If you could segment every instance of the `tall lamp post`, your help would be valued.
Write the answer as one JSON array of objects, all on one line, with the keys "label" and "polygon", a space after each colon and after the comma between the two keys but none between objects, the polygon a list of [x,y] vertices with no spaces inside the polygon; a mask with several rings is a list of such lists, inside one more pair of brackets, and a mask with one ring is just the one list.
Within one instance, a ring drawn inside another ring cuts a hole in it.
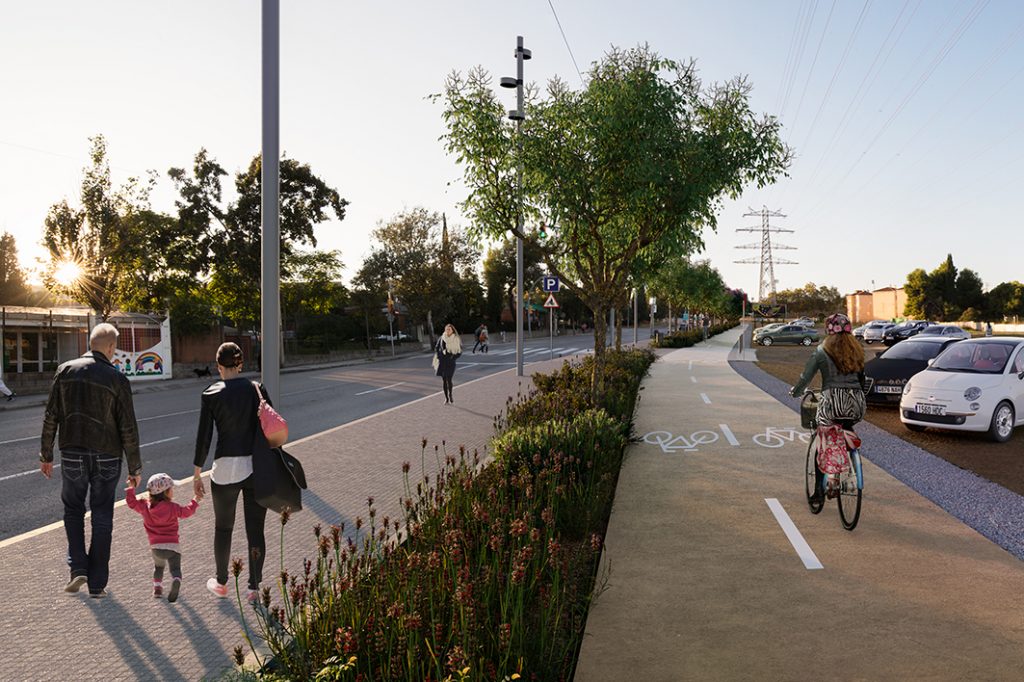
[{"label": "tall lamp post", "polygon": [[261,366],[262,380],[272,402],[278,402],[280,397],[280,308],[279,287],[280,265],[279,186],[279,28],[280,0],[262,0],[262,145],[261,168],[261,243],[262,251],[261,274]]},{"label": "tall lamp post", "polygon": [[[520,160],[517,169],[517,196],[518,202],[516,252],[516,298],[518,309],[516,316],[516,376],[523,376],[523,314],[524,310],[523,263],[523,241],[521,236],[523,228],[523,218],[521,188],[522,165]],[[517,108],[508,112],[508,117],[516,122],[517,144],[521,145],[520,131],[522,121],[525,117],[524,106],[523,62],[532,58],[532,52],[523,46],[523,36],[517,36],[517,45],[515,53],[517,64],[517,77],[501,77],[500,86],[507,88],[515,88],[517,92]]]}]

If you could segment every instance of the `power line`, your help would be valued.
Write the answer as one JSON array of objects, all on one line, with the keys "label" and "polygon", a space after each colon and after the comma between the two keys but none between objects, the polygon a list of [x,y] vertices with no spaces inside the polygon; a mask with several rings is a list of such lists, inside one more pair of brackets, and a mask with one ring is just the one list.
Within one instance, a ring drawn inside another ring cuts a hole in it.
[{"label": "power line", "polygon": [[549,7],[550,7],[568,52],[580,79],[581,83],[585,83],[585,80],[573,54],[569,43],[556,11],[553,5],[552,0],[548,0]]},{"label": "power line", "polygon": [[808,5],[809,11],[805,13],[805,18],[803,29],[793,65],[789,76],[789,80],[784,93],[782,103],[778,111],[778,116],[780,120],[784,117],[785,111],[788,106],[794,85],[800,69],[800,66],[816,13],[817,7],[817,0],[814,0],[813,5]]},{"label": "power line", "polygon": [[833,0],[823,28],[810,68],[807,74],[802,92],[793,119],[793,123],[794,129],[798,120],[811,78],[819,56],[830,22],[832,16],[838,0]]}]

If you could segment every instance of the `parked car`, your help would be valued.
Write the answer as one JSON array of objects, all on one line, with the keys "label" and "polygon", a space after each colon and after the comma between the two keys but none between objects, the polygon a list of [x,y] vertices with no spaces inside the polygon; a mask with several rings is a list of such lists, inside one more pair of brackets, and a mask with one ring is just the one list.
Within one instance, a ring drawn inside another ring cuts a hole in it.
[{"label": "parked car", "polygon": [[767,330],[773,330],[784,326],[788,323],[782,322],[780,323],[773,323],[766,325],[754,329],[753,334],[755,337],[763,333]]},{"label": "parked car", "polygon": [[942,325],[934,324],[923,329],[917,334],[920,336],[940,336],[944,338],[951,338],[963,340],[972,338],[971,334],[962,328],[952,325]]},{"label": "parked car", "polygon": [[801,325],[807,327],[815,327],[815,321],[811,318],[805,316],[792,321],[791,324]]},{"label": "parked car", "polygon": [[[394,335],[394,341],[397,342],[409,341],[412,340],[412,337],[401,331],[397,331]],[[379,341],[389,342],[392,341],[392,336],[388,334],[380,334],[375,338]]]},{"label": "parked car", "polygon": [[758,336],[755,340],[763,346],[770,346],[776,343],[796,343],[808,346],[818,341],[819,336],[817,330],[800,325],[788,324],[774,330],[765,332]]},{"label": "parked car", "polygon": [[911,320],[907,320],[884,332],[883,337],[883,344],[890,346],[916,335],[925,327],[935,324],[931,321]]},{"label": "parked car", "polygon": [[863,337],[866,344],[870,345],[876,342],[883,342],[884,333],[895,326],[895,324],[887,322],[873,322],[868,325]]},{"label": "parked car", "polygon": [[862,340],[864,339],[864,333],[870,324],[864,324],[857,327],[853,328],[852,332],[855,338]]},{"label": "parked car", "polygon": [[1010,440],[1014,427],[1024,424],[1024,337],[1001,337],[965,340],[954,343],[933,360],[927,369],[913,376],[904,388],[900,404],[900,419],[909,430],[921,431],[928,427],[957,430],[987,432],[992,441],[1003,442]]},{"label": "parked car", "polygon": [[867,362],[864,369],[868,382],[866,397],[869,403],[895,405],[900,402],[905,384],[916,374],[926,369],[929,361],[936,357],[949,346],[961,340],[920,334],[883,351],[878,351],[875,358]]}]

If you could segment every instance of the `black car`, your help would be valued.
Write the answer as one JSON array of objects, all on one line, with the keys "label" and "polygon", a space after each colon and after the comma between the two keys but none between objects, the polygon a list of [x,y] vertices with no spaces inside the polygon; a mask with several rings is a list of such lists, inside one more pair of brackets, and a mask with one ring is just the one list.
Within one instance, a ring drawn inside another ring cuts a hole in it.
[{"label": "black car", "polygon": [[884,332],[883,338],[883,342],[886,346],[890,346],[916,335],[923,329],[933,324],[931,321],[907,320]]},{"label": "black car", "polygon": [[874,404],[899,405],[904,386],[914,375],[926,369],[929,361],[937,356],[946,348],[960,339],[937,336],[918,335],[877,354],[875,358],[865,363],[865,371],[868,381],[867,402]]}]

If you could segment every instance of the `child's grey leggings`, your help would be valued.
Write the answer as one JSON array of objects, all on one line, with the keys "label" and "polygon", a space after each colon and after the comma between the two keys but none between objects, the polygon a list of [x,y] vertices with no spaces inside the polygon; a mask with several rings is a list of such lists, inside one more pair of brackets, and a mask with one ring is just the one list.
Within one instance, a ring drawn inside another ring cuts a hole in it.
[{"label": "child's grey leggings", "polygon": [[163,574],[165,565],[169,565],[172,577],[180,580],[182,576],[181,569],[181,553],[172,550],[151,548],[155,564],[153,579],[156,583],[162,581]]}]

